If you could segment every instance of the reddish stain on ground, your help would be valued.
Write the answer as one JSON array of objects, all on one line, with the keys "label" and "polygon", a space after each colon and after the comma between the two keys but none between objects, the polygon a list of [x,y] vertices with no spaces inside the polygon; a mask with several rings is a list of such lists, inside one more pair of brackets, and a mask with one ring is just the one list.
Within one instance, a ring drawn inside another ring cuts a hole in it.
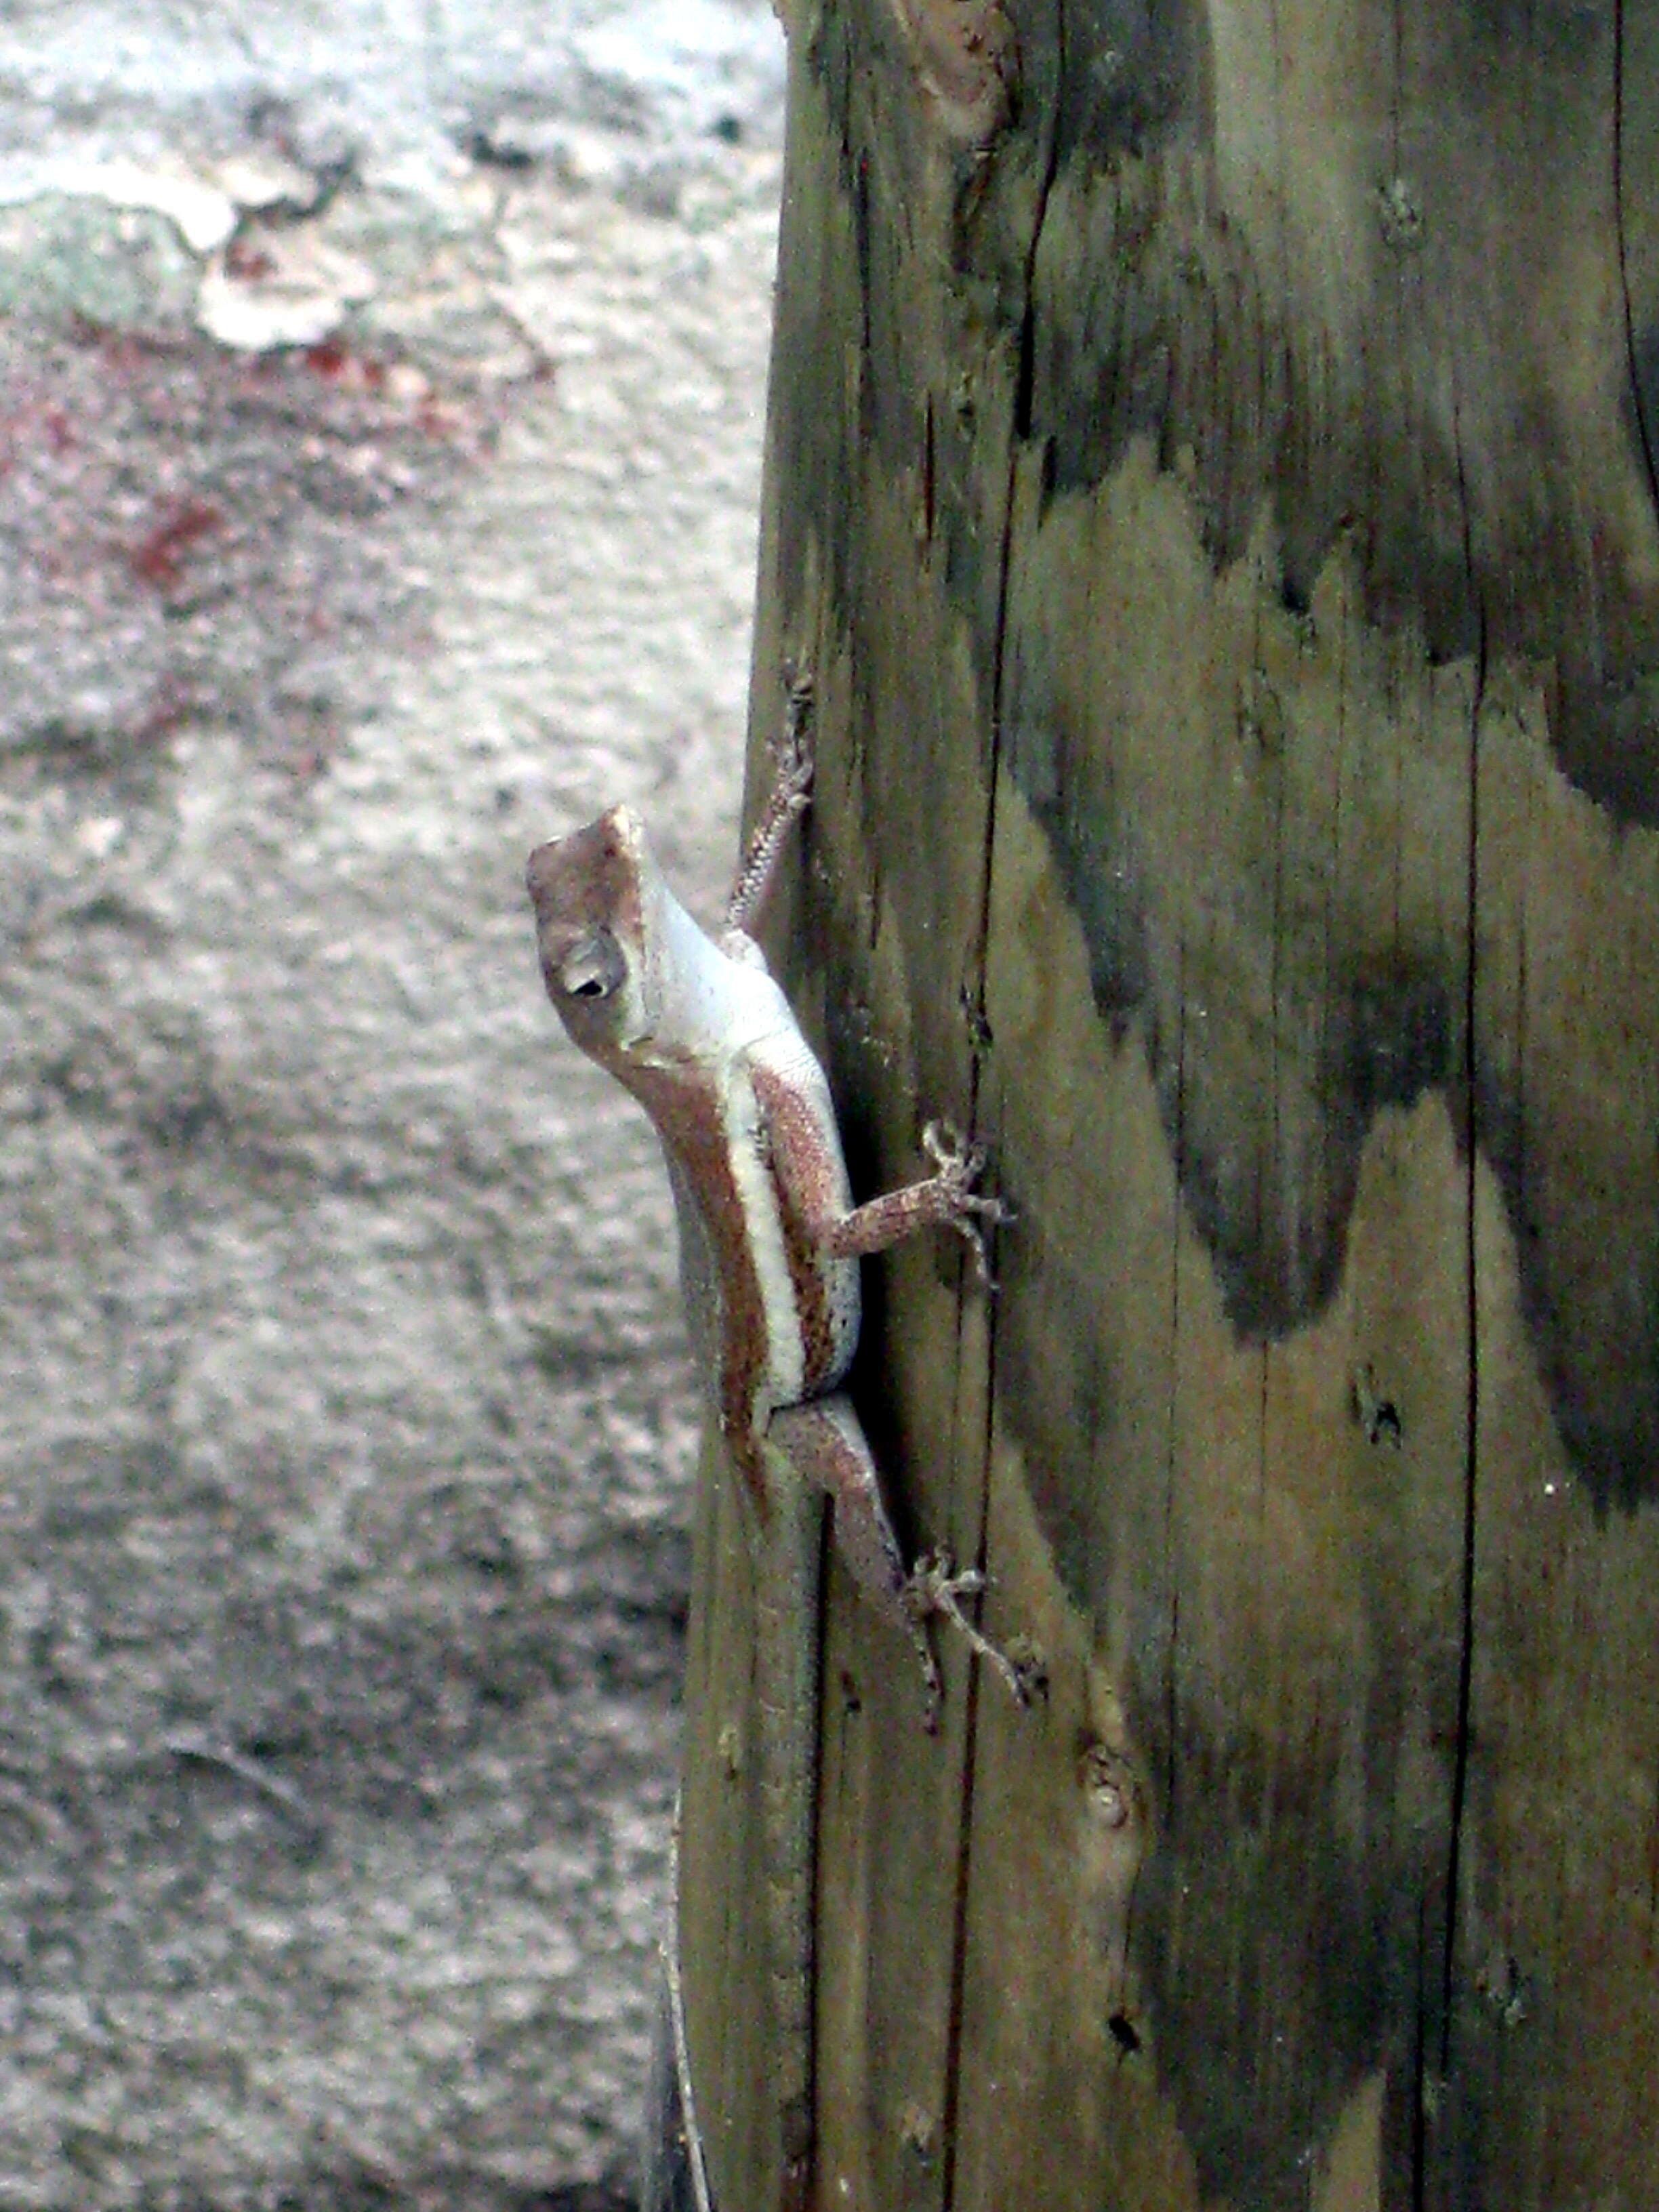
[{"label": "reddish stain on ground", "polygon": [[349,391],[372,392],[383,389],[386,380],[386,364],[349,347],[337,337],[322,341],[307,349],[302,356],[308,369]]},{"label": "reddish stain on ground", "polygon": [[240,240],[232,241],[225,253],[225,266],[228,273],[241,281],[257,281],[272,274],[276,266],[274,256],[250,241]]},{"label": "reddish stain on ground", "polygon": [[180,580],[184,558],[192,545],[222,527],[224,520],[220,508],[205,501],[188,496],[170,503],[161,518],[130,553],[130,564],[135,574],[161,591],[173,588]]}]

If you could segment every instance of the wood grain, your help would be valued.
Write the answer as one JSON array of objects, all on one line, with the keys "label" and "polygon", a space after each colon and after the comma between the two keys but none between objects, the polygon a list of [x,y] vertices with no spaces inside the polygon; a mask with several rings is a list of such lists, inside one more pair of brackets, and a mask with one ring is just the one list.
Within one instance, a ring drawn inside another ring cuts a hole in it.
[{"label": "wood grain", "polygon": [[[1659,2051],[1659,18],[1615,6],[1009,5],[1018,94],[989,140],[953,132],[890,5],[796,9],[754,716],[771,726],[786,657],[817,672],[823,765],[786,960],[821,1020],[860,1194],[900,1179],[927,1115],[972,1115],[1018,1214],[988,1314],[949,1249],[882,1261],[855,1389],[912,1540],[986,1547],[993,1632],[1042,1645],[1048,1698],[1024,1717],[955,1676],[945,1737],[920,1737],[902,1659],[831,1576],[820,1844],[821,2205],[1504,2210],[1659,2202],[1650,2093]],[[712,1572],[698,1584],[704,1638],[744,1649],[742,1613]],[[741,2052],[717,2051],[704,1994],[702,2060],[737,2108]]]}]

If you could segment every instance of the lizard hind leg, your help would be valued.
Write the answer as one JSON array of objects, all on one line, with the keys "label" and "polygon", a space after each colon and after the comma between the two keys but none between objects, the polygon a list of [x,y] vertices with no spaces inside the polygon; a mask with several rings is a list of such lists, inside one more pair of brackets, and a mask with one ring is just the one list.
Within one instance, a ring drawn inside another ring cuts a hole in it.
[{"label": "lizard hind leg", "polygon": [[802,1478],[830,1496],[836,1548],[863,1594],[883,1616],[904,1633],[915,1649],[923,1672],[926,1724],[931,1733],[937,1729],[943,1690],[926,1625],[935,1615],[950,1622],[975,1651],[1000,1672],[1023,1704],[1026,1692],[1015,1666],[965,1616],[960,1601],[983,1589],[985,1578],[975,1570],[956,1572],[943,1554],[929,1554],[914,1571],[908,1571],[883,1500],[874,1460],[849,1398],[837,1395],[775,1411],[766,1431],[767,1444],[778,1450]]}]

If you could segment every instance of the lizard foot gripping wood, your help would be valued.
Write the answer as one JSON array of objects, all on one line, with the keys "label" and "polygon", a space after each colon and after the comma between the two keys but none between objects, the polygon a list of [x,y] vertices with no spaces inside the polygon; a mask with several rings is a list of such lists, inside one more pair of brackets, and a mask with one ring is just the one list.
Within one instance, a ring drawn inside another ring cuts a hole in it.
[{"label": "lizard foot gripping wood", "polygon": [[961,1606],[984,1582],[936,1555],[908,1571],[884,1503],[873,1456],[842,1383],[854,1354],[860,1322],[859,1259],[934,1224],[965,1237],[988,1285],[981,1224],[1009,1218],[999,1200],[975,1191],[983,1155],[934,1126],[923,1137],[935,1172],[911,1186],[854,1206],[828,1082],[747,927],[763,903],[790,826],[808,804],[812,763],[804,738],[807,692],[795,685],[776,787],[747,848],[718,944],[702,931],[667,888],[635,814],[624,805],[531,855],[527,878],[548,994],[574,1042],[628,1088],[651,1116],[665,1152],[679,1226],[682,1282],[694,1355],[726,1455],[744,1495],[757,1593],[760,1753],[771,1941],[775,2078],[787,2203],[804,2203],[811,2182],[813,1860],[818,1746],[818,1586],[822,1499],[831,1499],[836,1547],[863,1594],[917,1650],[924,1676],[926,1725],[936,1728],[941,1686],[927,1629],[935,1614],[951,1623],[1024,1701],[1019,1670],[966,1619]]}]

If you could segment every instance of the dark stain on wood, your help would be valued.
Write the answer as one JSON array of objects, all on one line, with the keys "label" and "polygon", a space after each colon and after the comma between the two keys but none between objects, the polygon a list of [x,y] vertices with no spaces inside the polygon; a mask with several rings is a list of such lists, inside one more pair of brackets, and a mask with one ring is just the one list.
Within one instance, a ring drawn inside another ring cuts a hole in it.
[{"label": "dark stain on wood", "polygon": [[[1455,92],[1412,155],[1426,236],[1407,268],[1375,225],[1346,238],[1337,301],[1310,315],[1307,273],[1294,263],[1321,177],[1287,167],[1273,187],[1291,204],[1255,226],[1230,214],[1218,190],[1215,140],[1194,148],[1187,102],[1146,96],[1167,138],[1138,160],[1073,138],[1048,204],[1052,251],[1037,248],[1028,440],[1041,449],[1042,505],[1093,496],[1139,441],[1181,479],[1215,574],[1257,558],[1287,612],[1305,617],[1317,579],[1338,548],[1353,563],[1364,617],[1389,636],[1421,639],[1431,664],[1505,657],[1540,672],[1553,756],[1568,779],[1621,826],[1659,822],[1659,598],[1653,586],[1654,518],[1643,431],[1659,298],[1633,298],[1632,375],[1620,375],[1620,260],[1606,164],[1611,34],[1607,17],[1543,18],[1495,64],[1492,10],[1427,35],[1422,70],[1443,70]],[[1529,1119],[1522,1072],[1458,1019],[1467,979],[1456,938],[1397,945],[1389,915],[1340,908],[1322,823],[1291,807],[1269,839],[1292,896],[1322,881],[1334,908],[1319,960],[1285,950],[1281,905],[1265,896],[1245,921],[1250,975],[1273,978],[1254,1016],[1272,1031],[1271,1097],[1238,1093],[1239,1057],[1188,1032],[1182,1186],[1217,1259],[1235,1326],[1249,1336],[1283,1335],[1320,1311],[1339,1277],[1355,1166],[1376,1110],[1433,1088],[1477,1100],[1474,1137],[1513,1197],[1521,1187],[1504,1137]],[[1627,1504],[1659,1486],[1659,1242],[1650,1233],[1654,1170],[1623,1160],[1619,1182],[1583,1175],[1583,1126],[1533,1107],[1534,1186],[1549,1188],[1575,1245],[1562,1170],[1577,1161],[1586,1236],[1621,1254],[1619,1292],[1563,1267],[1561,1238],[1528,1237],[1516,1212],[1527,1298],[1564,1438],[1599,1501]],[[1048,831],[1088,939],[1097,1005],[1118,1033],[1135,1013],[1170,1117],[1169,979],[1184,921],[1146,886],[1163,878],[1091,741],[1066,738],[1048,639],[1024,640],[1013,617],[1003,758]],[[1565,373],[1558,330],[1518,303],[1571,277],[1561,207],[1595,221],[1607,286],[1599,385]],[[1376,175],[1397,167],[1364,94],[1330,80],[1309,85],[1310,158],[1373,127]],[[1184,15],[1172,10],[1162,37],[1107,48],[1167,88]],[[1639,178],[1626,150],[1623,193],[1650,204],[1659,187],[1659,137],[1649,132]],[[1513,194],[1492,165],[1518,162],[1554,179],[1551,195]],[[1266,756],[1247,768],[1267,811],[1286,772]],[[1443,842],[1448,911],[1464,863],[1455,838]],[[1631,1038],[1633,1081],[1658,1042],[1642,1029]],[[1490,237],[1474,211],[1503,200],[1511,216]],[[1261,239],[1279,228],[1286,263],[1264,266]],[[1540,102],[1537,72],[1571,68]],[[1352,340],[1340,354],[1330,324],[1340,319]],[[1448,758],[1439,782],[1468,776]]]},{"label": "dark stain on wood", "polygon": [[1081,64],[1065,71],[1059,85],[1057,141],[1062,159],[1082,158],[1105,164],[1121,155],[1145,153],[1202,115],[1208,98],[1208,41],[1204,9],[1189,0],[1080,0],[1065,10],[1064,33],[1068,52]]}]

